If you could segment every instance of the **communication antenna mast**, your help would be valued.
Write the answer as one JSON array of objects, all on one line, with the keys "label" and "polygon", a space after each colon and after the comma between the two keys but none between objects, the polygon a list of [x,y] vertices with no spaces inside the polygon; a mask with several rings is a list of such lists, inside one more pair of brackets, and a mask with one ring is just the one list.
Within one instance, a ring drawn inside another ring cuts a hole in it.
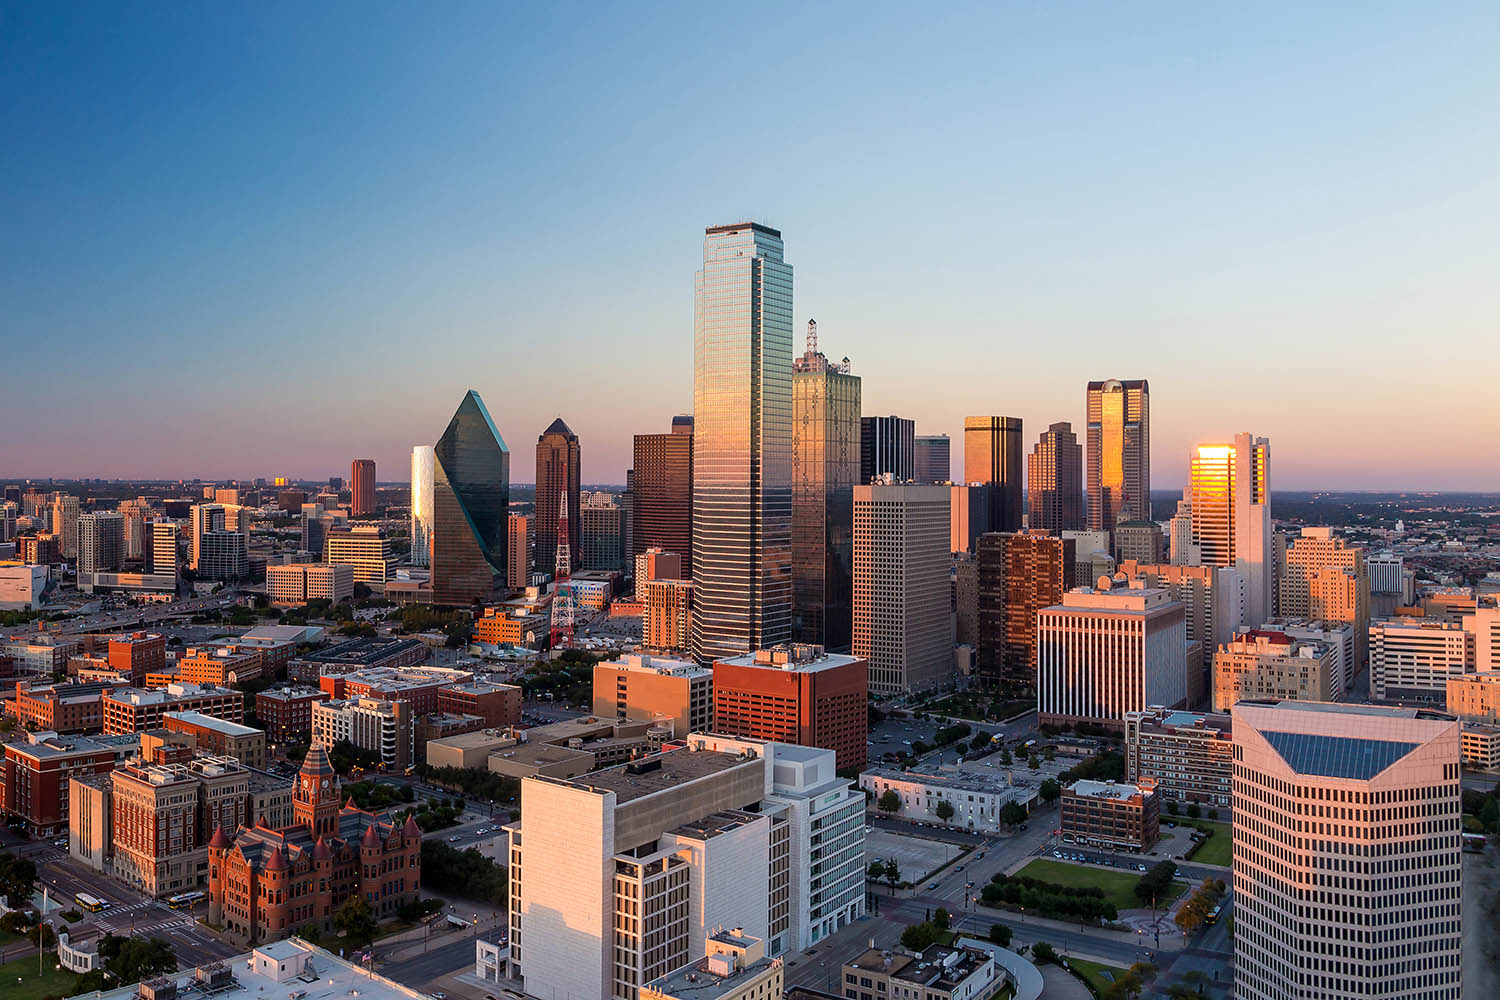
[{"label": "communication antenna mast", "polygon": [[554,578],[555,582],[551,613],[551,644],[553,648],[572,645],[574,631],[575,603],[569,579],[571,571],[570,538],[567,489],[563,489],[560,494],[560,508],[557,526],[557,540]]},{"label": "communication antenna mast", "polygon": [[806,352],[809,356],[814,355],[818,352],[818,345],[817,326],[815,320],[810,319],[808,322],[806,336]]}]

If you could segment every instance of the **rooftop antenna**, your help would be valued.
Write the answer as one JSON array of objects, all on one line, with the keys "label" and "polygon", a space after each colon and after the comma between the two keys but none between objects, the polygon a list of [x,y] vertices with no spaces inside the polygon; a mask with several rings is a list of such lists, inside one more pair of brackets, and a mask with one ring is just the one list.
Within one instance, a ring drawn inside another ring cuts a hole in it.
[{"label": "rooftop antenna", "polygon": [[818,350],[817,326],[815,320],[810,319],[807,326],[806,341],[806,351],[809,356],[816,354]]}]

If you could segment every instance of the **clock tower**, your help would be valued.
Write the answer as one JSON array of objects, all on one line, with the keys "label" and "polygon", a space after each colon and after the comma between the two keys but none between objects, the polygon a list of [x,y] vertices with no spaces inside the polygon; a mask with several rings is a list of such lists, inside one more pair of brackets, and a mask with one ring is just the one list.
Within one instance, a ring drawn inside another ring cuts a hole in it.
[{"label": "clock tower", "polygon": [[299,773],[294,791],[294,823],[308,828],[315,839],[321,836],[334,836],[337,832],[341,801],[338,777],[323,746],[315,741],[307,753]]}]

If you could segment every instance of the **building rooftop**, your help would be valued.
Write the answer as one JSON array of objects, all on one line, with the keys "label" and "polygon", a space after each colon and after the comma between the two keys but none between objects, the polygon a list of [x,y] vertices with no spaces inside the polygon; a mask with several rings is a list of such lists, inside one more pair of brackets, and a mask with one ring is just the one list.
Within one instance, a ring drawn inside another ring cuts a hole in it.
[{"label": "building rooftop", "polygon": [[421,640],[401,637],[363,637],[341,642],[324,649],[310,651],[297,658],[302,661],[335,664],[359,665],[389,656],[396,652],[422,646]]},{"label": "building rooftop", "polygon": [[1421,745],[1413,742],[1356,738],[1306,733],[1292,733],[1262,730],[1261,734],[1290,767],[1301,774],[1364,780],[1372,778]]},{"label": "building rooftop", "polygon": [[681,825],[668,831],[676,835],[699,840],[707,840],[713,837],[739,829],[763,817],[763,814],[752,813],[739,810],[723,810]]},{"label": "building rooftop", "polygon": [[206,715],[195,711],[165,712],[164,718],[174,718],[185,723],[213,730],[230,737],[242,737],[261,734],[263,730]]},{"label": "building rooftop", "polygon": [[[647,986],[660,994],[680,1000],[712,1000],[735,993],[741,985],[762,975],[781,959],[762,959],[744,968],[736,959],[726,976],[713,970],[727,966],[716,965],[711,957],[704,957],[665,976],[649,982]],[[716,940],[743,942],[736,947],[748,947],[749,943],[725,933],[712,936]]]},{"label": "building rooftop", "polygon": [[226,695],[238,695],[243,697],[242,693],[233,689],[217,687],[213,685],[198,685],[190,683],[172,683],[163,688],[142,689],[138,688],[117,688],[107,697],[116,702],[123,702],[138,706],[169,703],[190,698]]},{"label": "building rooftop", "polygon": [[48,731],[30,733],[30,739],[25,742],[5,744],[9,748],[14,749],[18,754],[39,760],[46,760],[88,753],[114,751],[116,747],[91,737],[71,735],[61,735]]},{"label": "building rooftop", "polygon": [[[645,654],[625,654],[608,664],[622,670],[668,676],[685,677],[712,676],[711,669],[701,666],[694,662],[665,656]],[[667,582],[657,580],[649,582]]]},{"label": "building rooftop", "polygon": [[821,646],[797,643],[788,643],[717,661],[720,664],[744,667],[757,667],[802,672],[814,672],[864,662],[864,658],[828,652]]},{"label": "building rooftop", "polygon": [[288,701],[312,697],[320,698],[325,700],[329,697],[327,693],[319,689],[308,686],[285,686],[270,688],[257,693],[257,698],[263,697],[275,700],[284,700]]},{"label": "building rooftop", "polygon": [[1091,798],[1128,799],[1142,794],[1142,789],[1138,785],[1116,782],[1081,779],[1068,786],[1068,790],[1076,795]]},{"label": "building rooftop", "polygon": [[758,766],[764,766],[760,759],[752,756],[705,750],[675,750],[649,756],[643,759],[568,779],[567,784],[600,792],[614,792],[620,805],[677,786],[683,783],[701,779],[753,762]]},{"label": "building rooftop", "polygon": [[1011,772],[999,769],[992,775],[960,770],[950,771],[927,771],[909,770],[880,766],[865,769],[860,776],[878,776],[892,780],[934,785],[959,791],[981,792],[988,794],[1002,794],[1012,790],[1019,798],[1028,799],[1036,794],[1036,787],[1023,780],[1019,781],[1011,780]]}]

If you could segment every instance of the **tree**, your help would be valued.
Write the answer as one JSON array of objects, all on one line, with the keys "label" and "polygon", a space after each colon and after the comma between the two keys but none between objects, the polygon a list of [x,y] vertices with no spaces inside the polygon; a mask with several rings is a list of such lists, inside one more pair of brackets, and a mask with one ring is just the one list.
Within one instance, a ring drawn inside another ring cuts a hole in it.
[{"label": "tree", "polygon": [[1133,892],[1142,905],[1148,905],[1162,896],[1175,877],[1176,867],[1172,861],[1162,861],[1151,868],[1146,874],[1141,876]]},{"label": "tree", "polygon": [[1009,749],[1002,749],[999,754],[1000,762],[1004,765],[1009,765],[1013,764],[1013,755]]},{"label": "tree", "polygon": [[901,873],[898,864],[894,858],[885,863],[885,878],[891,889],[895,891],[901,878]]},{"label": "tree", "polygon": [[7,853],[0,856],[0,895],[4,895],[13,907],[17,908],[29,905],[34,892],[37,872],[35,863],[30,859]]},{"label": "tree", "polygon": [[1044,749],[1044,756],[1047,761],[1054,761],[1056,756],[1055,748],[1049,745]]},{"label": "tree", "polygon": [[938,818],[945,822],[951,819],[955,812],[954,808],[947,800],[940,800],[935,808],[935,812]]},{"label": "tree", "polygon": [[951,917],[946,908],[940,906],[935,913],[933,921],[934,926],[940,931],[944,931],[948,930],[951,922]]},{"label": "tree", "polygon": [[1061,794],[1061,785],[1054,779],[1049,778],[1043,781],[1040,786],[1039,791],[1040,797],[1049,805],[1057,801]]},{"label": "tree", "polygon": [[1027,809],[1014,801],[1007,801],[1000,811],[1000,818],[1002,822],[1011,827],[1015,827],[1024,822],[1028,816]]},{"label": "tree", "polygon": [[1493,832],[1500,821],[1500,805],[1494,796],[1488,796],[1479,810],[1478,817],[1487,832]]},{"label": "tree", "polygon": [[125,938],[107,934],[98,943],[99,954],[105,961],[105,968],[116,978],[117,982],[128,983],[138,982],[166,972],[176,971],[177,965],[176,958],[170,943],[159,938]]},{"label": "tree", "polygon": [[1029,755],[1027,764],[1030,769],[1035,770],[1039,769],[1040,763],[1038,756],[1034,753]]},{"label": "tree", "polygon": [[988,940],[997,944],[1004,948],[1008,948],[1011,942],[1013,934],[1012,929],[1005,925],[999,923],[995,923],[990,926],[988,934]]},{"label": "tree", "polygon": [[1187,816],[1192,819],[1196,819],[1200,818],[1202,811],[1198,803],[1192,802],[1187,807]]},{"label": "tree", "polygon": [[878,801],[878,807],[882,812],[891,813],[897,812],[901,807],[901,799],[898,793],[893,789],[887,789],[880,797]]},{"label": "tree", "polygon": [[1043,941],[1032,944],[1031,951],[1034,962],[1039,963],[1055,963],[1059,960],[1055,950],[1050,943]]},{"label": "tree", "polygon": [[1210,808],[1207,813],[1208,819],[1215,821],[1219,820],[1219,810],[1216,808]]},{"label": "tree", "polygon": [[880,859],[876,859],[870,863],[867,872],[867,878],[872,881],[878,881],[885,876],[885,865]]},{"label": "tree", "polygon": [[924,950],[936,941],[938,930],[930,923],[924,922],[917,924],[910,925],[903,930],[900,940],[902,945],[914,951],[920,951]]},{"label": "tree", "polygon": [[1166,804],[1167,811],[1170,815],[1174,816],[1178,815],[1179,811],[1178,803],[1174,800],[1169,800]]},{"label": "tree", "polygon": [[925,755],[931,748],[924,742],[919,740],[912,743],[912,753],[917,756]]},{"label": "tree", "polygon": [[343,932],[353,947],[361,947],[373,939],[378,926],[368,902],[362,894],[353,894],[334,914],[333,922],[335,927]]}]

